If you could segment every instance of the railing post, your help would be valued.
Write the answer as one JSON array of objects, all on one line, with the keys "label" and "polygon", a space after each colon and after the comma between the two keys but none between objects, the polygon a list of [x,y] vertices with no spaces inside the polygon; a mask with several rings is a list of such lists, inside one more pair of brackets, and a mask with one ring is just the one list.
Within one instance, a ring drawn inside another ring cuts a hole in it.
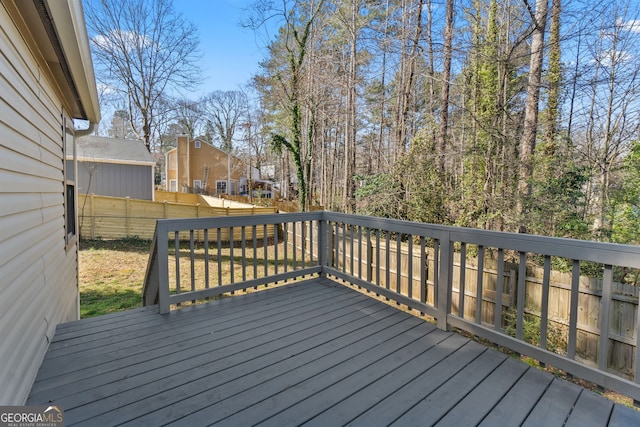
[{"label": "railing post", "polygon": [[451,293],[452,280],[451,276],[453,269],[453,246],[451,241],[449,232],[444,232],[439,240],[440,246],[440,253],[439,268],[437,272],[438,276],[437,284],[438,288],[437,293],[437,309],[438,313],[437,322],[437,327],[442,330],[449,331],[448,319],[447,317],[451,310]]},{"label": "railing post", "polygon": [[159,304],[160,314],[170,313],[169,290],[168,263],[168,231],[161,221],[158,221],[157,228],[157,234],[156,238],[157,250],[158,282]]},{"label": "railing post", "polygon": [[318,263],[321,268],[320,277],[326,277],[325,267],[326,265],[326,254],[327,246],[326,242],[327,238],[327,231],[326,222],[324,218],[324,211],[318,221],[318,245],[317,249],[318,259]]}]

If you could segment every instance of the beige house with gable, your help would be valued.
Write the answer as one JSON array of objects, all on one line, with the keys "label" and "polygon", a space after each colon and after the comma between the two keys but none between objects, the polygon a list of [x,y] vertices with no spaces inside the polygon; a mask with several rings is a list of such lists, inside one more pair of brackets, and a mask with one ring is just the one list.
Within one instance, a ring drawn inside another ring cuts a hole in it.
[{"label": "beige house with gable", "polygon": [[224,194],[245,194],[248,190],[248,182],[245,167],[242,161],[236,157],[225,152],[201,139],[190,140],[188,136],[177,136],[177,146],[165,154],[166,190],[172,192],[202,193],[211,195]]},{"label": "beige house with gable", "polygon": [[0,0],[0,308],[0,405],[20,405],[24,404],[58,324],[79,318],[77,204],[75,138],[92,130],[75,131],[73,119],[84,119],[96,124],[100,119],[97,92],[81,0]]}]

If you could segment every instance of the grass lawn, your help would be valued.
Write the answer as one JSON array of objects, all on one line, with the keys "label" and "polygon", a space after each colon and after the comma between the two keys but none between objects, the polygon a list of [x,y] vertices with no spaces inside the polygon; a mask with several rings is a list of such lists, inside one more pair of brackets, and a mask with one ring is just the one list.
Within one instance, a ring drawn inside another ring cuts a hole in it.
[{"label": "grass lawn", "polygon": [[81,319],[125,310],[142,306],[142,285],[146,269],[150,245],[150,241],[134,239],[122,240],[81,240],[79,258],[80,306]]},{"label": "grass lawn", "polygon": [[[142,287],[147,265],[151,241],[135,239],[121,240],[81,240],[79,257],[80,307],[81,319],[136,308],[142,306]],[[209,270],[211,286],[231,283],[275,273],[277,268],[281,273],[285,267],[283,259],[285,248],[282,241],[275,245],[270,238],[265,259],[265,249],[263,243],[258,246],[255,255],[250,247],[243,256],[241,247],[236,247],[233,253],[234,262],[230,264],[231,254],[229,246],[225,245],[221,250],[219,264],[215,244],[210,247]],[[190,290],[192,284],[188,242],[182,242],[180,249],[180,283],[183,291]],[[195,276],[193,284],[195,289],[204,289],[205,265],[203,244],[197,244],[194,251],[195,259],[193,267]],[[175,247],[169,246],[169,283],[176,283]],[[288,269],[293,269],[293,254],[289,251],[286,263]],[[301,266],[302,254],[298,251],[296,265]],[[243,259],[246,265],[245,278],[242,272]],[[280,254],[276,257],[276,245]],[[185,302],[182,306],[188,306],[190,302]],[[311,262],[307,258],[306,265]],[[254,289],[246,289],[250,292]]]}]

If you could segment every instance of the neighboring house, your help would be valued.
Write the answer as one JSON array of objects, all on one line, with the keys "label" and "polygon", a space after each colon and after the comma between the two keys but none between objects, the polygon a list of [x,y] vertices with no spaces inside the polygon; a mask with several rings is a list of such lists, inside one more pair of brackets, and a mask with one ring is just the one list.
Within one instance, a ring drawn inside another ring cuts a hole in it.
[{"label": "neighboring house", "polygon": [[74,168],[75,161],[65,162],[66,154],[73,155],[75,140],[82,133],[74,130],[73,118],[87,119],[91,124],[99,122],[98,98],[81,0],[0,0],[0,313],[0,405],[24,405],[57,324],[79,318],[77,201]]},{"label": "neighboring house", "polygon": [[78,175],[77,184],[77,190],[79,194],[91,194],[115,197],[129,197],[135,199],[154,200],[154,170],[156,163],[142,141],[90,136],[85,136],[76,140],[77,171]]},{"label": "neighboring house", "polygon": [[227,153],[200,139],[189,140],[188,136],[178,136],[176,148],[169,150],[165,155],[165,160],[167,191],[176,192],[203,193],[212,195],[223,194],[246,194],[248,190],[248,181],[245,174],[245,167],[242,161],[236,157]]}]

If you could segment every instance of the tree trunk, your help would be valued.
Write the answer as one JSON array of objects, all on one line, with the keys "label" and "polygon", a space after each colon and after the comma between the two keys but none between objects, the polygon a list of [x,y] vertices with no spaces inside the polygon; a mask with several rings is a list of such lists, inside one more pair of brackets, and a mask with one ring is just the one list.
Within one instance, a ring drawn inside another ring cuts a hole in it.
[{"label": "tree trunk", "polygon": [[444,44],[443,48],[444,60],[444,64],[442,80],[442,90],[440,102],[440,128],[437,145],[438,149],[438,162],[437,166],[440,176],[444,178],[445,166],[445,155],[448,125],[449,94],[451,74],[452,50],[454,11],[454,4],[453,0],[447,0],[446,9],[446,15],[444,33]]},{"label": "tree trunk", "polygon": [[526,233],[528,217],[526,206],[529,202],[531,191],[531,178],[533,174],[533,156],[535,149],[537,132],[539,104],[543,59],[544,41],[548,4],[548,0],[537,0],[535,14],[530,10],[530,6],[527,4],[531,14],[534,27],[532,37],[530,63],[529,76],[527,88],[527,95],[525,105],[524,126],[520,146],[520,160],[518,174],[518,196],[516,210],[518,221],[518,232]]}]

